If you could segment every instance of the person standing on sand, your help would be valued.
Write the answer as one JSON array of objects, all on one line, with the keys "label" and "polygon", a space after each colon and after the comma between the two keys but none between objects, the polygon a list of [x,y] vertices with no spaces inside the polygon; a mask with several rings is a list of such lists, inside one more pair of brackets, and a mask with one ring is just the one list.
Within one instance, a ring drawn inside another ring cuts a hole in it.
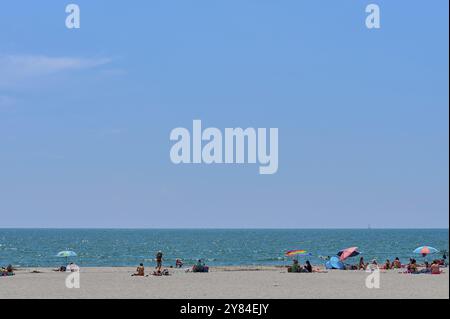
[{"label": "person standing on sand", "polygon": [[157,262],[156,269],[159,271],[161,271],[162,265],[162,257],[163,255],[161,251],[158,251],[156,255],[156,264]]}]

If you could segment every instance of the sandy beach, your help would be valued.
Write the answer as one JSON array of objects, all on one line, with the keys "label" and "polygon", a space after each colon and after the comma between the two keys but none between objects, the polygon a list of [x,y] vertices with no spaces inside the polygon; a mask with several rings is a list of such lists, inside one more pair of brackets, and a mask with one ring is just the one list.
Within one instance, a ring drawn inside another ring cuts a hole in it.
[{"label": "sandy beach", "polygon": [[67,289],[65,283],[68,273],[55,272],[48,268],[30,268],[17,270],[15,276],[0,278],[0,298],[167,298],[210,298],[214,299],[229,298],[377,298],[449,298],[449,282],[448,269],[444,269],[444,273],[440,275],[419,274],[421,275],[400,274],[398,270],[380,272],[380,289],[368,289],[365,284],[368,273],[361,271],[345,271],[333,270],[326,273],[287,273],[286,268],[274,267],[213,267],[209,273],[187,273],[182,269],[170,269],[171,276],[131,277],[136,268],[122,267],[82,268],[80,275],[80,288]]}]

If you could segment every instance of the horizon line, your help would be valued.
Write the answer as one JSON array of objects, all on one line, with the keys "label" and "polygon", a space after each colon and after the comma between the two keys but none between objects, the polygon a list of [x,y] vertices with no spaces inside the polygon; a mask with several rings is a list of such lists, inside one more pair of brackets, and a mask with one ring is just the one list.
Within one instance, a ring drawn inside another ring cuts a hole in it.
[{"label": "horizon line", "polygon": [[220,227],[0,227],[0,230],[11,229],[26,230],[24,229],[47,230],[449,230],[449,227],[426,227],[422,228],[418,227],[321,227],[306,227],[302,228],[292,227]]}]

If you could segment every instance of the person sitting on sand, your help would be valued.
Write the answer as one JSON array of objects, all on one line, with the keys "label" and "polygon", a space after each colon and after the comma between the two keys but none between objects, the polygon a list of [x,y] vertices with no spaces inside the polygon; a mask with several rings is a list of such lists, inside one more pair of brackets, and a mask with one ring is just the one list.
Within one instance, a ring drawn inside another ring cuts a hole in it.
[{"label": "person sitting on sand", "polygon": [[183,261],[182,260],[177,258],[176,261],[175,268],[182,268],[183,265]]},{"label": "person sitting on sand", "polygon": [[387,270],[390,270],[391,268],[391,264],[389,259],[387,259],[383,268]]},{"label": "person sitting on sand", "polygon": [[145,274],[145,269],[143,263],[140,263],[138,267],[136,269],[136,273],[132,274],[132,276],[144,276]]},{"label": "person sitting on sand", "polygon": [[66,272],[78,272],[80,271],[80,267],[74,263],[72,261],[66,268]]},{"label": "person sitting on sand", "polygon": [[304,268],[306,271],[306,272],[311,273],[313,272],[312,266],[311,265],[309,261],[310,260],[307,260],[305,265]]},{"label": "person sitting on sand", "polygon": [[361,256],[359,262],[358,266],[358,270],[365,270],[366,268],[366,266],[364,262],[364,258],[362,257]]},{"label": "person sitting on sand", "polygon": [[192,271],[195,272],[207,272],[209,271],[209,267],[205,265],[201,259],[200,258],[195,266],[194,264]]},{"label": "person sitting on sand", "polygon": [[430,267],[431,273],[432,274],[439,274],[441,273],[440,269],[440,265],[439,265],[438,261],[434,260]]},{"label": "person sitting on sand", "polygon": [[407,267],[407,272],[412,273],[417,273],[418,271],[416,261],[415,259],[410,259],[410,262]]},{"label": "person sitting on sand", "polygon": [[400,261],[398,257],[396,257],[392,264],[392,268],[395,269],[400,269],[402,266]]},{"label": "person sitting on sand", "polygon": [[293,264],[290,268],[289,266],[288,272],[300,272],[300,269],[301,267],[297,259],[295,259],[293,260]]},{"label": "person sitting on sand", "polygon": [[11,276],[15,275],[14,270],[11,264],[10,264],[5,268],[7,269],[3,268],[2,268],[0,272],[0,276]]}]

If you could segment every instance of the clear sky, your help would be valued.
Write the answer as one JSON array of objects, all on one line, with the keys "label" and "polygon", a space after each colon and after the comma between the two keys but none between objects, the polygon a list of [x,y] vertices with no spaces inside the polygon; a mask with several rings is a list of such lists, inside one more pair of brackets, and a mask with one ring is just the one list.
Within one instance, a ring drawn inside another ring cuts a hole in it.
[{"label": "clear sky", "polygon": [[[67,1],[31,1],[18,0],[0,3],[0,227],[350,227],[448,227],[449,217],[449,84],[448,1],[315,0],[301,1],[250,0],[128,1],[74,0],[81,8],[81,29],[71,31],[65,27]],[[173,165],[169,158],[171,129],[180,126],[190,128],[194,119],[201,119],[204,126],[225,127],[275,127],[279,129],[279,171],[273,175],[259,175],[256,165]],[[381,30],[367,30],[365,6],[376,2],[381,8]]]}]

